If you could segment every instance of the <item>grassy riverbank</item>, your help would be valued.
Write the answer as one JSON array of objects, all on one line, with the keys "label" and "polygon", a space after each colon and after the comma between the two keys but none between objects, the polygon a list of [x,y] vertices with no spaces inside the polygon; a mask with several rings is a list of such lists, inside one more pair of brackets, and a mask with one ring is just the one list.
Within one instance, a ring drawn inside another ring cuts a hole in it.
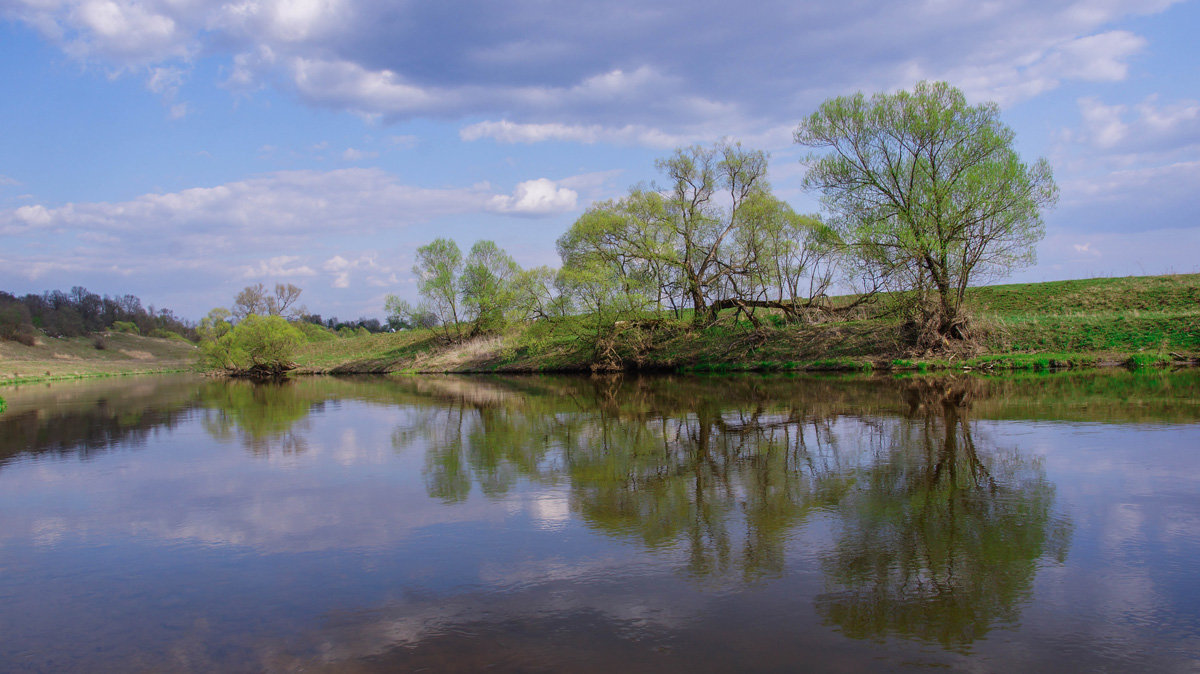
[{"label": "grassy riverbank", "polygon": [[447,345],[436,330],[418,330],[306,344],[296,358],[303,372],[489,371],[512,372],[591,370],[595,366],[606,368],[680,369],[702,371],[857,369],[936,369],[942,367],[1045,369],[1056,367],[1111,365],[1129,362],[1139,365],[1167,364],[1200,356],[1200,274],[1113,278],[994,286],[970,290],[968,302],[979,335],[972,347],[953,354],[913,353],[903,339],[900,321],[886,311],[887,302],[878,303],[852,320],[776,327],[769,319],[757,331],[747,322],[734,323],[732,312],[704,330],[693,329],[687,322],[668,318],[623,326],[616,335],[598,344],[593,330],[582,317],[510,329],[504,334]]},{"label": "grassy riverbank", "polygon": [[35,346],[29,346],[13,341],[0,341],[0,385],[38,381],[190,370],[197,368],[198,348],[183,340],[154,338],[122,333],[112,333],[96,337],[62,338],[39,337]]},{"label": "grassy riverbank", "polygon": [[[697,331],[685,321],[668,318],[623,325],[616,335],[598,345],[593,327],[582,317],[513,328],[503,334],[448,345],[439,331],[422,330],[315,341],[301,347],[295,358],[302,373],[491,372],[591,371],[593,367],[685,370],[698,372],[899,369],[924,370],[966,366],[978,369],[1049,369],[1057,367],[1115,365],[1129,362],[1144,366],[1163,365],[1200,358],[1200,274],[1099,279],[994,286],[970,290],[968,302],[979,334],[973,347],[951,354],[913,353],[902,338],[900,320],[887,314],[885,301],[846,321],[777,327],[767,316],[757,331],[747,322],[735,323],[729,311],[714,325]],[[43,337],[32,348],[13,341],[0,341],[0,384],[196,369],[198,357],[197,347],[182,341],[115,333],[96,338],[58,339]]]}]

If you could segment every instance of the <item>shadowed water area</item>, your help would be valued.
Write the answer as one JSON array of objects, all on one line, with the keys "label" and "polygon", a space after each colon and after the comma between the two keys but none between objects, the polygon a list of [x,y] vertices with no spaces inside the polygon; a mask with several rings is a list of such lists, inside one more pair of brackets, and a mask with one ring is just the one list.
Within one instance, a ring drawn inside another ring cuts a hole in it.
[{"label": "shadowed water area", "polygon": [[166,376],[7,388],[0,437],[0,671],[840,671],[944,668],[977,671],[1195,671],[1200,658],[1200,372],[1097,372],[1003,378],[832,378],[776,376],[307,378],[273,384]]}]

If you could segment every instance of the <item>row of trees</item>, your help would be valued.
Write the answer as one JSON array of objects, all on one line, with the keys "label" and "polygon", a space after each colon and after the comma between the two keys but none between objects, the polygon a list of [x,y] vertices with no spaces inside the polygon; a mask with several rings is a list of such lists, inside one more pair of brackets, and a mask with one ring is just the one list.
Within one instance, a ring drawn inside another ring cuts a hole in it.
[{"label": "row of trees", "polygon": [[[424,303],[415,309],[391,297],[388,311],[399,324],[440,323],[450,339],[497,330],[505,321],[583,312],[597,318],[597,327],[646,312],[690,312],[695,324],[711,323],[722,309],[735,308],[757,325],[756,309],[773,309],[789,319],[844,310],[889,289],[907,317],[935,339],[966,336],[963,303],[967,286],[996,278],[1033,262],[1036,242],[1045,234],[1040,212],[1054,203],[1058,194],[1047,161],[1023,164],[1013,147],[1013,131],[1000,122],[996,104],[969,105],[961,91],[945,83],[921,83],[911,92],[833,97],[800,123],[794,141],[810,149],[804,186],[821,194],[827,218],[799,214],[773,194],[767,179],[768,155],[731,143],[681,149],[656,163],[664,182],[634,186],[625,197],[593,204],[558,241],[562,268],[523,270],[490,240],[476,243],[464,261],[455,243],[442,238],[418,250],[415,269]],[[824,301],[825,292],[835,284],[858,299],[835,309]]]},{"label": "row of trees", "polygon": [[415,306],[395,296],[389,296],[386,303],[390,324],[400,328],[442,326],[446,338],[454,340],[495,332],[510,322],[561,316],[566,311],[555,288],[556,272],[548,267],[522,269],[509,254],[490,240],[477,241],[464,258],[457,244],[452,240],[440,238],[418,249],[414,269],[422,302]]},{"label": "row of trees", "polygon": [[175,333],[190,338],[195,338],[194,326],[189,322],[176,316],[170,309],[156,309],[153,305],[144,308],[139,298],[129,294],[119,297],[101,296],[77,285],[67,292],[59,290],[49,291],[42,294],[28,294],[20,297],[0,291],[0,339],[18,340],[31,345],[38,330],[52,337],[75,337],[110,330],[132,332],[147,335]]}]

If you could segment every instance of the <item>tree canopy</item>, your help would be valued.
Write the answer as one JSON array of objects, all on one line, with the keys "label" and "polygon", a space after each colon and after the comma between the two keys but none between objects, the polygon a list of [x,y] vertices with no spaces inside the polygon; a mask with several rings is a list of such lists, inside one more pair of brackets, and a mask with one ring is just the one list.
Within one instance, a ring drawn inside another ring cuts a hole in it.
[{"label": "tree canopy", "polygon": [[201,321],[198,331],[201,336],[201,348],[204,359],[212,367],[225,370],[231,374],[250,376],[278,376],[295,367],[292,359],[294,352],[305,340],[304,334],[280,316],[260,316],[252,313],[233,325],[227,321],[231,313],[218,307]]},{"label": "tree canopy", "polygon": [[1014,132],[1000,121],[996,104],[969,105],[961,91],[944,82],[921,82],[912,91],[832,97],[800,123],[794,141],[825,153],[809,155],[805,186],[821,193],[833,226],[852,250],[851,258],[873,274],[891,279],[897,289],[914,290],[914,312],[942,336],[963,337],[962,303],[967,285],[1002,276],[1034,262],[1036,244],[1045,233],[1040,211],[1055,204],[1057,192],[1049,164],[1043,158],[1030,165],[1022,162],[1014,148]]},{"label": "tree canopy", "polygon": [[[724,307],[771,304],[786,311],[802,289],[815,296],[812,279],[829,277],[817,272],[821,248],[832,241],[818,220],[796,214],[786,203],[773,196],[766,178],[768,159],[765,152],[745,149],[740,144],[720,143],[712,147],[686,147],[655,163],[668,182],[664,185],[636,186],[624,198],[593,205],[557,243],[566,275],[576,289],[585,293],[580,298],[595,311],[613,292],[600,292],[601,281],[627,297],[625,304],[678,310],[691,307],[695,322],[708,322]],[[608,299],[603,304],[611,307],[619,303]]]}]

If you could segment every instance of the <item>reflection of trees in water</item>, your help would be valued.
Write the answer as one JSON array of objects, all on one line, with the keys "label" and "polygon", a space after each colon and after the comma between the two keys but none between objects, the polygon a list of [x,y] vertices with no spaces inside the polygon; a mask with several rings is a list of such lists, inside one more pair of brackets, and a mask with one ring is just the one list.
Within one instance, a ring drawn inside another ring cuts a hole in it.
[{"label": "reflection of trees in water", "polygon": [[277,451],[287,454],[303,453],[307,447],[305,436],[308,427],[301,422],[314,407],[320,408],[323,404],[288,380],[259,382],[243,380],[218,380],[201,387],[200,397],[202,404],[210,410],[202,420],[205,430],[217,440],[226,441],[239,439],[252,454],[265,457]]},{"label": "reflection of trees in water", "polygon": [[1054,486],[1046,480],[1041,463],[1024,457],[1015,449],[1004,450],[981,441],[969,420],[970,402],[982,392],[981,381],[964,379],[915,383],[904,391],[910,416],[884,425],[866,439],[874,460],[856,469],[856,482],[837,506],[840,532],[834,546],[821,559],[830,590],[817,599],[817,609],[827,620],[853,637],[912,636],[951,646],[968,644],[983,635],[997,621],[1015,622],[1022,600],[1028,595],[1040,557],[1064,557],[1069,543],[1069,526],[1053,517]]},{"label": "reflection of trees in water", "polygon": [[147,439],[160,427],[170,428],[181,422],[195,403],[195,385],[191,380],[160,376],[153,380],[88,382],[82,385],[57,384],[31,394],[21,391],[27,403],[19,407],[15,404],[20,398],[13,396],[14,407],[0,417],[0,466],[17,456],[49,454],[85,458],[105,452],[118,445],[133,448],[143,447]]},{"label": "reflection of trees in water", "polygon": [[871,391],[834,382],[767,384],[734,380],[623,380],[616,378],[570,386],[541,397],[432,393],[439,406],[420,425],[396,431],[397,447],[420,441],[427,446],[426,479],[430,494],[451,501],[465,499],[476,482],[489,497],[503,494],[521,475],[541,482],[568,481],[572,509],[597,530],[642,542],[650,548],[683,548],[689,573],[698,576],[739,574],[747,580],[784,571],[788,538],[815,515],[836,524],[836,543],[820,559],[830,588],[817,600],[820,614],[851,636],[911,635],[953,645],[970,643],[998,620],[1014,620],[1043,554],[1065,555],[1068,529],[1051,519],[1054,491],[1039,463],[977,437],[968,416],[973,403],[987,394],[987,382],[968,378],[874,382]]}]

